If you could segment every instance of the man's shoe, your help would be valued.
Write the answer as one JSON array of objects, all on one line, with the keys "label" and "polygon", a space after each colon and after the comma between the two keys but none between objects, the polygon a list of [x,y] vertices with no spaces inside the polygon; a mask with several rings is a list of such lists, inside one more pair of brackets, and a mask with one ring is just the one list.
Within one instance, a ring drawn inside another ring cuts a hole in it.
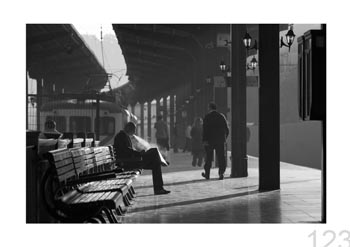
[{"label": "man's shoe", "polygon": [[170,192],[170,191],[163,189],[159,189],[161,190],[154,191],[155,196],[156,195],[169,194]]},{"label": "man's shoe", "polygon": [[224,175],[222,174],[223,175],[219,175],[219,180],[223,180],[224,179]]},{"label": "man's shoe", "polygon": [[201,175],[203,175],[201,176],[208,180],[209,178],[209,174],[207,174],[204,172],[203,171]]}]

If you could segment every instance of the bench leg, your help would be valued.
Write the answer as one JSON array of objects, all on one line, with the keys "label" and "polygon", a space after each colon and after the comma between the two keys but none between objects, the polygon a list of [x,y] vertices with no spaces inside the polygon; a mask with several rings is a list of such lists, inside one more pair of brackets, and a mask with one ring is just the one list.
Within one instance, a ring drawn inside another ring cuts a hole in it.
[{"label": "bench leg", "polygon": [[135,198],[136,197],[133,193],[131,189],[129,189],[128,192],[128,194],[131,199],[131,200]]},{"label": "bench leg", "polygon": [[136,197],[136,193],[133,187],[134,186],[130,186],[130,189],[133,195]]},{"label": "bench leg", "polygon": [[118,223],[118,221],[115,217],[112,210],[108,209],[109,208],[105,208],[101,210],[103,211],[102,212],[106,215],[108,222],[104,222],[107,223]]},{"label": "bench leg", "polygon": [[116,209],[112,209],[111,211],[110,209],[111,216],[113,219],[113,223],[120,223],[118,219],[118,215],[116,213]]},{"label": "bench leg", "polygon": [[128,199],[131,204],[133,200],[133,197],[132,197],[130,192],[128,191],[126,194],[126,196]]},{"label": "bench leg", "polygon": [[128,198],[127,195],[123,197],[123,201],[125,205],[126,206],[130,206],[131,204],[131,203]]},{"label": "bench leg", "polygon": [[124,207],[123,209],[123,206],[119,205],[117,209],[116,207],[116,214],[119,216],[125,216],[125,215],[127,211],[128,210]]},{"label": "bench leg", "polygon": [[89,218],[89,219],[84,222],[86,223],[102,223],[100,219],[97,217],[91,217],[93,218]]},{"label": "bench leg", "polygon": [[100,221],[100,223],[108,223],[109,220],[106,214],[102,212],[100,214],[95,217],[98,218]]}]

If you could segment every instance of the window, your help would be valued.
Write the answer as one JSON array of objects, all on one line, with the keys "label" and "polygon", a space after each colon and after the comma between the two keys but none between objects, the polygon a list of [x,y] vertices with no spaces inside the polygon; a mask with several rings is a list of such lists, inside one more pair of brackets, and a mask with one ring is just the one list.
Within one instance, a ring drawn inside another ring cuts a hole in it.
[{"label": "window", "polygon": [[70,124],[69,122],[70,128],[70,132],[76,133],[81,132],[86,132],[84,133],[91,132],[91,119],[90,117],[82,116],[73,116],[75,117],[70,117]]},{"label": "window", "polygon": [[[100,124],[99,129],[100,135],[114,135],[115,133],[115,119],[112,117],[100,117]],[[96,127],[96,118],[95,120],[95,129]],[[95,131],[96,133],[96,128]]]}]

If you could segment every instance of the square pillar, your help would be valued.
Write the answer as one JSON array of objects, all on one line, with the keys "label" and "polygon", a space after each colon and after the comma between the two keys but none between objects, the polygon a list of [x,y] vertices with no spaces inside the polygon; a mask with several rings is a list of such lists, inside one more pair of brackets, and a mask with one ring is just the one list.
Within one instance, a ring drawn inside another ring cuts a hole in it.
[{"label": "square pillar", "polygon": [[175,99],[174,94],[171,94],[170,97],[170,101],[169,114],[170,118],[169,122],[170,126],[169,129],[170,139],[170,143],[173,147],[174,139],[173,141],[174,135],[174,128],[175,120],[174,122],[175,116]]},{"label": "square pillar", "polygon": [[156,98],[156,117],[157,119],[160,114],[161,116],[160,110],[161,112],[160,99],[159,97],[157,100]]},{"label": "square pillar", "polygon": [[232,158],[231,177],[248,177],[246,146],[246,85],[246,53],[242,38],[245,34],[246,30],[246,25],[238,25],[236,24],[232,26],[231,38],[232,42],[231,50],[232,68],[232,84],[231,93],[232,97],[231,103],[232,119],[230,131],[231,135],[232,150],[231,154]]},{"label": "square pillar", "polygon": [[144,137],[144,103],[140,103],[140,128],[141,132],[140,134],[143,139]]},{"label": "square pillar", "polygon": [[163,103],[162,107],[163,111],[163,119],[168,125],[167,121],[168,123],[167,118],[168,118],[167,105],[167,96],[164,96],[163,99]]},{"label": "square pillar", "polygon": [[148,141],[151,141],[152,135],[152,120],[151,109],[152,101],[149,101],[147,104],[147,120],[148,118],[147,127],[147,131]]},{"label": "square pillar", "polygon": [[[26,76],[26,130],[28,130],[28,121],[29,117],[28,112],[29,104],[28,89],[28,76],[27,74]],[[28,72],[26,73],[28,74]]]},{"label": "square pillar", "polygon": [[263,24],[259,26],[259,70],[260,77],[259,100],[259,191],[276,190],[280,189],[280,93],[279,82],[280,78],[279,49],[279,24]]},{"label": "square pillar", "polygon": [[42,127],[44,129],[44,126],[41,126],[41,125],[40,122],[40,111],[43,101],[42,95],[43,93],[43,89],[44,79],[40,78],[42,79],[37,79],[37,104],[36,113],[37,129],[35,130],[41,131],[41,127]]}]

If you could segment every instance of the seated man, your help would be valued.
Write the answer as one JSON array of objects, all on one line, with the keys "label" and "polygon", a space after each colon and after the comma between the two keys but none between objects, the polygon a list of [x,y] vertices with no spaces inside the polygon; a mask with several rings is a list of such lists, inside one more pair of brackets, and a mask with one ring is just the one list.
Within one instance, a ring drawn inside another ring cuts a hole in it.
[{"label": "seated man", "polygon": [[54,138],[52,139],[57,139],[61,138],[63,134],[58,131],[57,132],[56,126],[56,122],[52,120],[49,120],[45,122],[44,131],[39,134],[39,138],[42,139],[49,139]]},{"label": "seated man", "polygon": [[142,163],[137,167],[131,167],[136,168],[147,169],[152,170],[154,193],[156,195],[167,194],[171,192],[166,190],[163,187],[163,181],[162,176],[161,165],[166,166],[168,165],[161,156],[161,155],[157,148],[151,148],[146,151],[137,151],[133,149],[132,144],[130,137],[134,135],[136,131],[136,126],[133,122],[129,122],[125,125],[124,130],[121,130],[115,137],[114,142],[114,146],[118,158],[142,158]]}]

